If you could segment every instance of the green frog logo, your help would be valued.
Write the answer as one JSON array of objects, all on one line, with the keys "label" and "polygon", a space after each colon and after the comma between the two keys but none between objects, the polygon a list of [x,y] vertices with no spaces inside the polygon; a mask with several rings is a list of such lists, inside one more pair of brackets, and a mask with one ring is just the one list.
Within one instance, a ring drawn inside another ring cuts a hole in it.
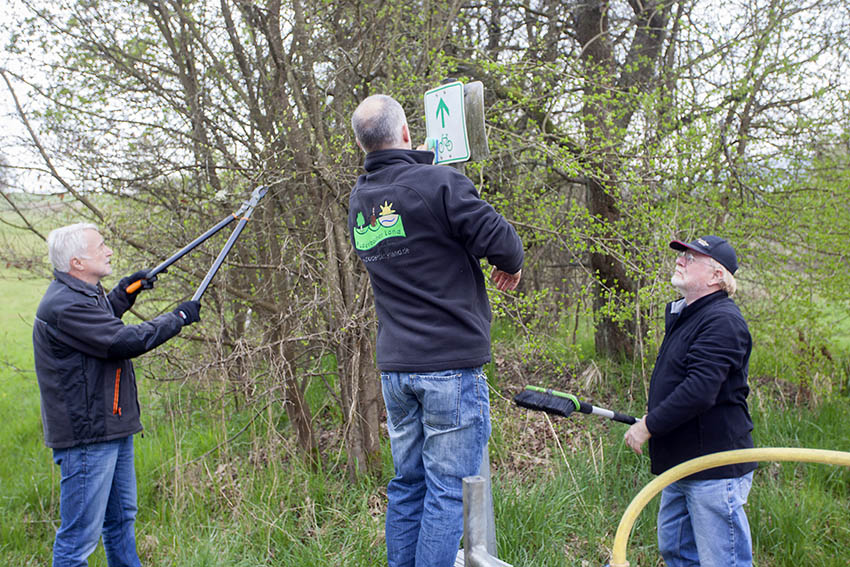
[{"label": "green frog logo", "polygon": [[354,239],[355,247],[359,250],[369,250],[385,239],[393,237],[406,237],[401,217],[392,208],[393,204],[386,201],[380,207],[380,213],[376,218],[374,208],[369,222],[367,223],[362,212],[358,213],[354,229]]}]

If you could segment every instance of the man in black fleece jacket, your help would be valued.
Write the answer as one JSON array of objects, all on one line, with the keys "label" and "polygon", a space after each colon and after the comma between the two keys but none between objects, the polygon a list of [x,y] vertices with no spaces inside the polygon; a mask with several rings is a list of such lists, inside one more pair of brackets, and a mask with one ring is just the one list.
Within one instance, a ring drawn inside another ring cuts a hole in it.
[{"label": "man in black fleece jacket", "polygon": [[45,442],[53,451],[54,460],[61,470],[60,497],[61,524],[56,535],[53,552],[53,567],[84,567],[102,534],[109,567],[134,567],[140,565],[135,542],[134,523],[137,509],[133,443],[133,435],[142,431],[134,370],[130,359],[154,348],[179,333],[183,327],[199,320],[200,302],[186,301],[173,311],[136,325],[125,325],[120,318],[134,303],[139,292],[127,293],[126,288],[138,279],[143,281],[142,289],[152,288],[143,271],[122,279],[107,296],[99,281],[112,272],[111,261],[112,252],[94,225],[81,223],[56,229],[48,235],[47,244],[55,278],[48,288],[37,310],[33,331],[35,369],[41,395],[41,410]]},{"label": "man in black fleece jacket", "polygon": [[524,254],[521,241],[512,226],[480,197],[471,181],[452,167],[433,165],[433,153],[413,150],[405,114],[398,102],[386,95],[374,95],[364,100],[353,113],[352,124],[358,144],[366,153],[364,170],[351,193],[348,223],[352,243],[370,276],[378,319],[377,361],[381,374],[395,473],[387,489],[386,541],[389,567],[448,567],[454,564],[462,531],[462,478],[478,474],[483,451],[490,434],[489,397],[482,366],[490,360],[490,308],[480,261],[484,257],[495,267],[490,277],[499,291],[514,290],[520,279]]},{"label": "man in black fleece jacket", "polygon": [[[705,236],[688,243],[675,240],[669,246],[680,251],[671,283],[684,297],[667,305],[665,332],[650,382],[647,414],[625,433],[625,442],[639,454],[643,443],[649,440],[652,473],[659,474],[687,460],[716,452],[754,447],[751,435],[753,425],[748,409],[748,365],[752,344],[747,324],[732,299],[736,286],[733,274],[737,268],[736,252],[727,241],[716,236]],[[659,511],[657,534],[661,553],[668,567],[691,566],[748,566],[752,564],[751,535],[743,507],[747,500],[756,463],[742,463],[713,468],[693,474],[664,488]]]}]

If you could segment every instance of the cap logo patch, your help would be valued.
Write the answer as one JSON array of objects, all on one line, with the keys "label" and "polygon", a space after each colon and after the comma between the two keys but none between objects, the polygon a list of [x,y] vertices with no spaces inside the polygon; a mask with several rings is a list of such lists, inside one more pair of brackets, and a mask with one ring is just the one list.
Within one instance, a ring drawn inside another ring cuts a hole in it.
[{"label": "cap logo patch", "polygon": [[711,247],[710,246],[708,242],[701,238],[698,238],[697,241],[698,243],[707,248]]}]

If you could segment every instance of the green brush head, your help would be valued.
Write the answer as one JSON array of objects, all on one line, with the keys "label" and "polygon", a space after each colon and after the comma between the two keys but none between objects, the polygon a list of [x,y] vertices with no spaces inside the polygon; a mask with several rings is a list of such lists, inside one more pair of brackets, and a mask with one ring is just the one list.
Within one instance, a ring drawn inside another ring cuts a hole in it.
[{"label": "green brush head", "polygon": [[576,410],[580,410],[580,402],[577,397],[571,394],[549,389],[539,387],[530,385],[527,385],[525,389],[531,391],[550,395],[570,400],[574,405]]}]

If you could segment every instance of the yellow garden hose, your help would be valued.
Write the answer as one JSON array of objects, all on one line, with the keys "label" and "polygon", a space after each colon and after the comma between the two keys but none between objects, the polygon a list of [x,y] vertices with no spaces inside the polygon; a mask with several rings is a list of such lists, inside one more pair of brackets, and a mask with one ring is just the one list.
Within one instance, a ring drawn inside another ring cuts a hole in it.
[{"label": "yellow garden hose", "polygon": [[626,545],[637,516],[650,501],[668,485],[682,478],[703,470],[730,464],[759,461],[786,461],[809,462],[850,466],[850,452],[803,448],[752,448],[720,452],[692,459],[668,470],[651,481],[635,496],[623,514],[615,536],[610,567],[629,567],[629,563],[626,559]]}]

